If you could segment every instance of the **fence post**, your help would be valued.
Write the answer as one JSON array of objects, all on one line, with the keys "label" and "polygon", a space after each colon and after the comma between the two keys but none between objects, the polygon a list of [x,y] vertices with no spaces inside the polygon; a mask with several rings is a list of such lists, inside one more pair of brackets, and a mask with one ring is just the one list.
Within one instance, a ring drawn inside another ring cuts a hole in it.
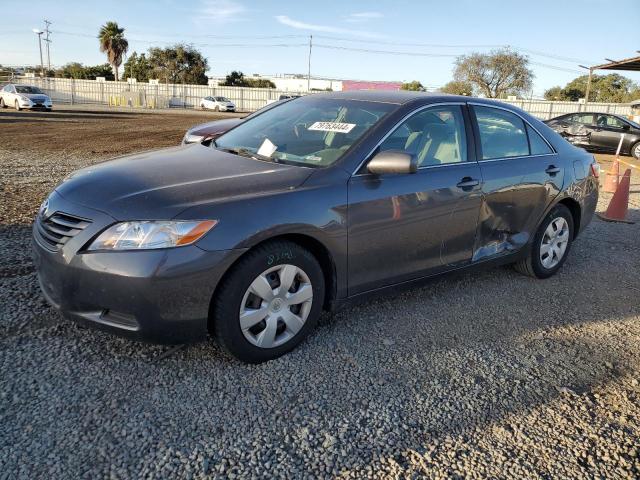
[{"label": "fence post", "polygon": [[549,106],[549,114],[548,119],[554,118],[553,117],[553,101],[550,101]]},{"label": "fence post", "polygon": [[71,105],[75,104],[74,103],[75,85],[75,79],[72,78],[71,81]]}]

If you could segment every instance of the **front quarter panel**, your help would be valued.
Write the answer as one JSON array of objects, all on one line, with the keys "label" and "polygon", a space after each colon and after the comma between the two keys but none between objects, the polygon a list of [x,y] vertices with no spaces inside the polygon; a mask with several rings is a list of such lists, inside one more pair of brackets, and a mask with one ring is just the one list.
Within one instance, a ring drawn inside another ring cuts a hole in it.
[{"label": "front quarter panel", "polygon": [[250,248],[262,242],[279,236],[295,234],[310,237],[323,245],[331,256],[335,267],[338,284],[338,296],[346,295],[347,235],[347,186],[348,174],[340,169],[329,169],[316,171],[303,186],[291,190],[252,194],[248,191],[246,195],[217,201],[192,207],[178,215],[178,219],[198,219],[207,218],[219,220],[219,224],[201,240],[196,245],[202,249],[212,251]]}]

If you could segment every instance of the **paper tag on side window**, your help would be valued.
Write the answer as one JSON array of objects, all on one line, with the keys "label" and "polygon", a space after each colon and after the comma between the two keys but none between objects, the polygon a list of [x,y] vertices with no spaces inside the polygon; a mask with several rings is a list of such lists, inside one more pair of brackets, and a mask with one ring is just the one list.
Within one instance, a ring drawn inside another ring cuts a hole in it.
[{"label": "paper tag on side window", "polygon": [[257,154],[262,156],[271,157],[272,154],[277,150],[277,146],[272,143],[268,138],[265,138],[265,139],[262,143],[257,151]]},{"label": "paper tag on side window", "polygon": [[307,130],[314,131],[334,132],[341,133],[349,133],[357,124],[346,123],[332,122],[316,122],[307,128],[309,129]]}]

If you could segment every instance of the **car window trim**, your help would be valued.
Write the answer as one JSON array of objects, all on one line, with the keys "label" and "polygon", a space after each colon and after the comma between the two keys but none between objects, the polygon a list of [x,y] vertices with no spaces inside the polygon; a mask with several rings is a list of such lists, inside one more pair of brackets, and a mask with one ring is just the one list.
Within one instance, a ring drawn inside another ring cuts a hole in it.
[{"label": "car window trim", "polygon": [[[476,143],[478,149],[477,156],[477,161],[479,162],[498,161],[521,158],[548,156],[557,155],[557,151],[540,131],[536,128],[524,117],[515,111],[504,107],[477,102],[467,102],[472,108],[472,121],[475,127],[476,132],[478,136],[478,140]],[[521,155],[506,157],[499,157],[487,159],[482,158],[482,152],[479,128],[474,108],[474,106],[477,106],[502,110],[513,114],[520,118],[525,125],[525,133],[527,137],[527,142],[529,143],[528,133],[526,130],[526,125],[533,129],[544,141],[550,148],[552,153],[542,154],[531,154],[531,149],[529,144],[529,155]]]},{"label": "car window trim", "polygon": [[[407,120],[411,117],[429,108],[441,106],[449,106],[453,105],[462,107],[466,106],[466,102],[439,102],[421,106],[413,110],[406,115],[393,125],[393,126],[363,159],[352,173],[352,177],[364,176],[373,174],[366,172],[358,173],[368,161],[370,161],[374,153],[386,139],[390,136]],[[472,163],[474,161],[467,158],[467,161],[445,164],[422,166],[418,168],[418,170],[456,165],[460,165]],[[466,141],[469,142],[469,136],[467,131],[468,127],[465,121],[464,124]],[[467,157],[469,156],[469,148],[467,144]],[[465,120],[463,108],[462,110],[463,120]]]}]

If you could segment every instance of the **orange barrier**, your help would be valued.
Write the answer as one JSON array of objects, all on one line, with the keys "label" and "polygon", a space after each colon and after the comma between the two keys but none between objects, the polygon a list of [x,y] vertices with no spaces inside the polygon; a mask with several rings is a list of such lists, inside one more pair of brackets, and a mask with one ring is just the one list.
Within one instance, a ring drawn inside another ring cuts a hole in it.
[{"label": "orange barrier", "polygon": [[630,223],[635,223],[626,219],[628,209],[629,193],[630,187],[631,169],[627,169],[622,177],[617,189],[614,194],[608,207],[604,214],[598,214],[598,217],[606,221]]}]

